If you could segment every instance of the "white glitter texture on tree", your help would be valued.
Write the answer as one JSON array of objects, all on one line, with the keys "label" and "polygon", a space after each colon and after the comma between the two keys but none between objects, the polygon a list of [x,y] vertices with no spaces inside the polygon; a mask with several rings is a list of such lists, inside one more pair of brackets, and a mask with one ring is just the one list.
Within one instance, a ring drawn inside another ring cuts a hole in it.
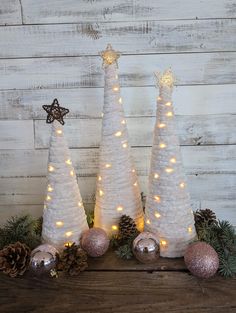
[{"label": "white glitter texture on tree", "polygon": [[47,179],[48,179],[47,193],[44,204],[43,223],[42,236],[43,242],[50,244],[59,249],[61,249],[67,244],[78,243],[82,232],[88,229],[87,221],[82,200],[78,186],[68,147],[64,136],[62,127],[58,121],[54,121],[52,126],[49,150],[48,171]]},{"label": "white glitter texture on tree", "polygon": [[180,145],[176,130],[172,99],[172,94],[174,83],[174,79],[172,71],[168,70],[161,74],[157,75],[160,93],[157,99],[156,123],[155,125],[149,177],[149,191],[147,197],[145,213],[145,230],[153,232],[157,234],[160,242],[160,255],[163,257],[180,257],[184,255],[186,249],[196,236],[194,222],[194,218],[190,203],[190,197],[187,188],[186,179],[182,165]]},{"label": "white glitter texture on tree", "polygon": [[95,208],[95,227],[99,227],[105,230],[110,237],[118,231],[118,225],[120,217],[124,214],[128,215],[135,220],[138,230],[143,230],[144,223],[143,218],[143,212],[139,186],[137,176],[131,156],[127,129],[120,92],[120,86],[118,76],[117,60],[119,57],[119,53],[113,50],[110,44],[107,49],[101,53],[105,75],[104,100],[102,127],[102,137],[100,147],[100,154],[99,171],[97,179],[96,201]]}]

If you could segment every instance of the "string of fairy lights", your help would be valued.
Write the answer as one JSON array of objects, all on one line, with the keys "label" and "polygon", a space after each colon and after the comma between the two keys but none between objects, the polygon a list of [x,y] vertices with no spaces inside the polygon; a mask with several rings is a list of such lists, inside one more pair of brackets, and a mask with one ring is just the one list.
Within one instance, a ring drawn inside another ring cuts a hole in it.
[{"label": "string of fairy lights", "polygon": [[[166,136],[162,134],[163,130],[167,129],[169,123],[168,120],[171,121],[174,115],[173,110],[173,103],[169,99],[169,91],[173,88],[175,80],[171,70],[166,70],[162,75],[157,73],[157,82],[159,86],[160,90],[160,94],[157,98],[157,105],[160,106],[162,111],[165,117],[162,122],[160,117],[157,122],[156,126],[161,132],[161,140],[159,143],[159,149],[168,151],[168,143],[162,138]],[[160,172],[150,173],[150,177],[155,181],[161,178],[161,172],[167,173],[165,175],[172,175],[175,171],[175,166],[178,162],[176,156],[169,156],[169,165],[165,164],[164,169],[161,169]],[[145,221],[145,225],[152,225],[152,220],[149,216],[149,212],[146,212]],[[168,244],[168,240],[165,238],[160,238],[160,245],[165,249]],[[160,195],[155,194],[151,196],[153,196],[153,200],[159,205],[162,200]],[[154,210],[153,214],[157,220],[162,218],[161,214],[158,210]],[[178,185],[181,191],[186,187],[186,182],[180,181]],[[193,230],[192,226],[187,226],[187,233],[192,233]]]},{"label": "string of fairy lights", "polygon": [[[106,71],[108,83],[107,88],[112,92],[114,96],[112,99],[115,99],[114,108],[115,110],[116,105],[122,105],[123,103],[122,97],[120,95],[120,88],[118,79],[118,75],[115,70],[118,66],[117,61],[120,55],[120,53],[113,50],[111,46],[112,45],[108,45],[106,50],[101,53],[103,60],[103,67],[108,71]],[[126,151],[129,147],[127,136],[126,125],[126,119],[124,118],[122,113],[115,115],[119,118],[113,122],[115,123],[111,122],[113,126],[116,125],[117,129],[110,135],[114,138],[116,138],[114,142],[114,149],[120,145]],[[116,170],[109,174],[107,171],[112,170],[113,166],[112,162],[106,162],[100,164],[100,172],[97,178],[98,186],[97,196],[101,198],[106,196],[104,188],[107,189],[103,183],[102,185],[103,180],[102,173],[105,175],[112,175]],[[114,200],[114,208],[118,213],[123,214],[127,214],[127,208],[124,204],[125,199],[121,196],[119,196],[119,188],[115,192],[116,196]],[[136,173],[135,169],[131,168],[131,177],[133,177],[133,187],[138,190],[138,182],[136,177]],[[117,232],[119,226],[115,223],[113,223],[109,226],[111,233]],[[98,205],[101,208],[98,210],[102,210],[99,199],[97,199]],[[104,223],[100,222],[99,226],[104,226]],[[118,109],[118,112],[122,112],[123,108]],[[95,207],[95,222],[96,220],[96,205]],[[102,214],[101,212],[97,212],[97,215]],[[101,113],[102,117],[104,117],[104,113]],[[141,198],[140,200],[140,208],[141,206]],[[140,196],[139,191],[137,196]],[[115,174],[114,175],[114,179],[116,179]],[[106,210],[107,216],[109,214]],[[142,225],[143,223],[143,217],[142,219]],[[112,69],[110,66],[112,65]],[[108,102],[108,106],[110,105]]]}]

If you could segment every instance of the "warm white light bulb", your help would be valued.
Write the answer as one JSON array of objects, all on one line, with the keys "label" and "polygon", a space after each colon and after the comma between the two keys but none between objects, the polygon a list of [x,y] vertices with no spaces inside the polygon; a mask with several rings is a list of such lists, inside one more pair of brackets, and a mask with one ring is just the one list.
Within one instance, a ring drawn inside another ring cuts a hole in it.
[{"label": "warm white light bulb", "polygon": [[156,218],[160,218],[161,216],[161,214],[157,212],[156,211],[155,216]]},{"label": "warm white light bulb", "polygon": [[104,192],[101,190],[99,190],[99,195],[102,196],[104,195]]},{"label": "warm white light bulb", "polygon": [[159,95],[157,98],[158,101],[162,100],[162,99]]},{"label": "warm white light bulb", "polygon": [[51,200],[51,197],[48,195],[47,194],[46,200],[49,201]]},{"label": "warm white light bulb", "polygon": [[56,224],[56,226],[60,227],[64,225],[65,224],[61,221],[57,221]]},{"label": "warm white light bulb", "polygon": [[174,171],[173,168],[167,168],[164,170],[168,173],[172,173]]},{"label": "warm white light bulb", "polygon": [[166,127],[166,124],[164,123],[159,123],[158,126],[158,128],[162,128]]},{"label": "warm white light bulb", "polygon": [[62,135],[62,130],[61,129],[57,129],[56,132],[56,133],[60,135],[61,133]]},{"label": "warm white light bulb", "polygon": [[102,179],[102,177],[100,176],[98,176],[98,181],[101,181]]},{"label": "warm white light bulb", "polygon": [[103,119],[104,114],[102,111],[101,116]]},{"label": "warm white light bulb", "polygon": [[82,202],[79,201],[78,204],[79,207],[82,207],[83,203],[82,205]]},{"label": "warm white light bulb", "polygon": [[54,170],[54,167],[50,165],[48,167],[48,171],[51,172],[55,171]]},{"label": "warm white light bulb", "polygon": [[108,163],[106,164],[105,165],[106,168],[111,168],[111,164]]},{"label": "warm white light bulb", "polygon": [[120,97],[118,101],[121,105],[122,103],[122,98]]},{"label": "warm white light bulb", "polygon": [[150,220],[148,218],[146,221],[146,224],[151,224]]},{"label": "warm white light bulb", "polygon": [[181,187],[179,188],[185,188],[185,183],[183,182],[181,182],[179,186]]},{"label": "warm white light bulb", "polygon": [[66,237],[68,237],[72,236],[72,231],[69,231],[65,233]]},{"label": "warm white light bulb", "polygon": [[192,228],[190,227],[188,227],[188,232],[191,233],[192,233]]},{"label": "warm white light bulb", "polygon": [[113,89],[113,91],[119,91],[119,87],[118,86],[114,86]]},{"label": "warm white light bulb", "polygon": [[158,179],[159,178],[159,174],[155,173],[154,176],[155,179]]},{"label": "warm white light bulb", "polygon": [[74,171],[72,169],[70,172],[71,177],[72,176],[74,176]]},{"label": "warm white light bulb", "polygon": [[112,225],[112,230],[117,230],[118,229],[117,225]]},{"label": "warm white light bulb", "polygon": [[128,148],[126,147],[128,146],[126,142],[122,144],[123,149],[124,148]]},{"label": "warm white light bulb", "polygon": [[163,246],[166,246],[167,244],[168,243],[164,240],[161,240],[160,244]]},{"label": "warm white light bulb", "polygon": [[124,119],[121,121],[121,125],[122,123],[123,125],[127,123],[126,122]]},{"label": "warm white light bulb", "polygon": [[117,211],[123,211],[123,207],[122,206],[118,206],[117,209]]},{"label": "warm white light bulb", "polygon": [[172,103],[169,101],[164,104],[167,106],[171,106]]},{"label": "warm white light bulb", "polygon": [[132,173],[135,173],[135,169],[132,169]]},{"label": "warm white light bulb", "polygon": [[176,164],[176,157],[175,159],[174,157],[170,159],[170,162],[174,164],[175,162]]},{"label": "warm white light bulb", "polygon": [[160,196],[154,196],[154,199],[158,202],[160,202]]},{"label": "warm white light bulb", "polygon": [[68,158],[65,162],[66,164],[71,165],[72,163],[73,162],[69,159]]},{"label": "warm white light bulb", "polygon": [[138,185],[137,180],[133,185],[136,187]]},{"label": "warm white light bulb", "polygon": [[115,134],[116,137],[120,137],[122,134],[122,132],[121,131],[117,131]]},{"label": "warm white light bulb", "polygon": [[166,113],[167,118],[168,117],[172,117],[173,115],[174,114],[170,111]]},{"label": "warm white light bulb", "polygon": [[52,192],[53,190],[54,189],[50,186],[52,185],[48,185],[48,189],[47,187],[48,192]]},{"label": "warm white light bulb", "polygon": [[165,143],[161,143],[160,142],[159,147],[163,149],[164,147],[165,149],[166,145]]}]

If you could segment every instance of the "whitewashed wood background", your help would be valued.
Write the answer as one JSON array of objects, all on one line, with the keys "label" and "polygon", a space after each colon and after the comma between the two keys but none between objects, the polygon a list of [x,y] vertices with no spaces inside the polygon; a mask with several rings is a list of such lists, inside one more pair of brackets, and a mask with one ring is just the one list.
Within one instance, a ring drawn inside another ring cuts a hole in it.
[{"label": "whitewashed wood background", "polygon": [[157,92],[153,75],[154,70],[162,70],[171,66],[178,79],[174,98],[184,161],[194,208],[213,208],[220,218],[228,219],[236,226],[236,31],[236,1],[228,0],[128,0],[124,1],[108,0],[0,0],[0,224],[12,215],[21,212],[29,212],[36,216],[41,216],[45,189],[49,133],[49,126],[45,124],[45,112],[40,108],[44,104],[50,104],[56,96],[62,105],[70,109],[65,128],[85,205],[88,210],[93,208],[96,175],[98,166],[98,149],[100,140],[101,114],[103,99],[103,72],[98,52],[103,50],[109,42],[118,50],[124,52],[119,62],[123,98],[133,152],[143,192],[147,191],[146,187],[155,112],[155,100]]}]

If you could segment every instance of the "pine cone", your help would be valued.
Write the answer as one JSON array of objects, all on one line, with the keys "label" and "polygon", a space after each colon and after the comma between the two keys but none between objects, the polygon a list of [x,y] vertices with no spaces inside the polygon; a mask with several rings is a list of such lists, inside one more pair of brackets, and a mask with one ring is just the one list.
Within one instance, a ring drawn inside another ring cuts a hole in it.
[{"label": "pine cone", "polygon": [[216,224],[217,222],[216,215],[212,210],[208,209],[200,209],[202,210],[197,210],[194,215],[195,221],[195,223],[196,227],[204,225],[207,226],[211,226],[209,225]]},{"label": "pine cone", "polygon": [[136,236],[139,233],[137,229],[136,224],[132,218],[126,215],[122,215],[120,219],[119,226],[119,231],[118,236],[121,240],[125,241]]},{"label": "pine cone", "polygon": [[4,273],[9,275],[10,277],[14,277],[23,275],[26,270],[30,260],[30,248],[26,245],[19,242],[17,242],[4,247],[0,252],[0,268]]},{"label": "pine cone", "polygon": [[78,275],[79,273],[83,271],[88,267],[87,260],[87,253],[74,243],[70,246],[66,246],[62,253],[59,257],[59,261],[57,266],[57,270],[61,270],[68,273],[69,275],[74,276]]}]

